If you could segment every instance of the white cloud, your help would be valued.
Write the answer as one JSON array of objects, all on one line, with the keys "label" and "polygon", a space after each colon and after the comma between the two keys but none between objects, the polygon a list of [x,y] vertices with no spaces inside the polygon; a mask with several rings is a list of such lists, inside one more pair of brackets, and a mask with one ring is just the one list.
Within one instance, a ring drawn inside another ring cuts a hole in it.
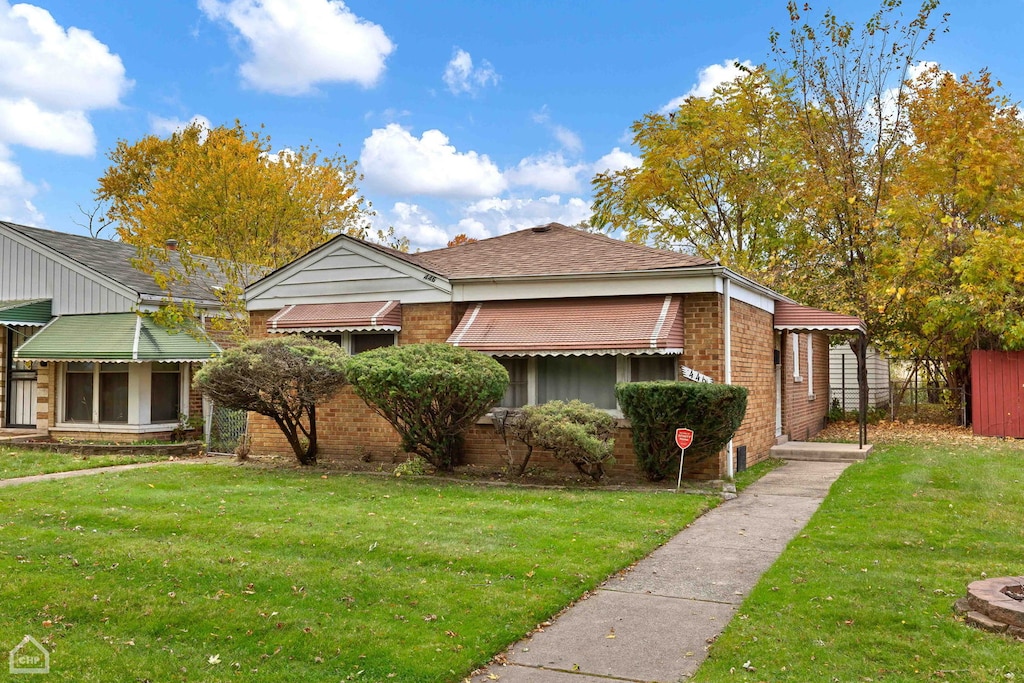
[{"label": "white cloud", "polygon": [[552,122],[547,105],[544,105],[539,112],[534,113],[530,116],[534,122],[544,126],[548,129],[564,151],[573,155],[577,155],[581,153],[584,147],[581,138],[577,133],[566,127]]},{"label": "white cloud", "polygon": [[751,61],[745,60],[737,67],[738,59],[728,59],[720,64],[713,64],[700,70],[698,74],[698,80],[686,93],[671,100],[660,109],[660,113],[668,113],[674,111],[689,98],[694,97],[706,98],[712,94],[715,88],[722,84],[732,81],[746,74],[745,69],[750,69],[754,67]]},{"label": "white cloud", "polygon": [[471,55],[466,51],[456,47],[451,60],[447,63],[443,76],[443,80],[447,86],[449,91],[456,95],[464,93],[472,94],[489,85],[496,85],[501,78],[487,60],[482,60],[479,67],[474,67]]},{"label": "white cloud", "polygon": [[27,98],[14,99],[0,98],[0,141],[63,154],[88,156],[94,152],[96,143],[95,133],[84,112],[75,110],[55,112],[41,109],[37,103]]},{"label": "white cloud", "polygon": [[619,147],[614,147],[611,151],[600,158],[591,167],[592,174],[615,172],[623,170],[627,168],[638,168],[642,166],[642,159],[626,151],[621,150]]},{"label": "white cloud", "polygon": [[10,151],[0,144],[0,220],[7,220],[35,225],[41,225],[45,223],[43,216],[32,203],[31,199],[37,193],[37,188],[24,178],[20,168],[10,160]]},{"label": "white cloud", "polygon": [[448,137],[439,130],[427,130],[419,139],[397,124],[392,123],[383,128],[374,129],[369,137],[365,139],[360,158],[360,164],[368,185],[390,194],[423,195],[454,198],[472,198],[498,194],[508,185],[500,170],[487,156],[474,151],[460,152],[451,144]]},{"label": "white cloud", "polygon": [[515,167],[506,171],[505,176],[511,185],[532,187],[543,191],[554,192],[577,192],[580,188],[579,173],[586,167],[582,164],[567,164],[561,153],[550,153],[542,156],[525,158]]},{"label": "white cloud", "polygon": [[212,130],[212,123],[207,117],[197,114],[187,121],[175,118],[165,118],[154,115],[150,117],[150,125],[153,133],[160,136],[168,136],[182,131],[187,127],[195,124],[206,131]]},{"label": "white cloud", "polygon": [[91,32],[73,27],[66,30],[59,26],[47,10],[28,4],[9,5],[5,0],[0,0],[0,79],[0,90],[8,96],[27,97],[46,110],[87,110],[116,106],[131,83],[125,79],[125,69],[119,57],[111,53],[108,47],[96,39]]},{"label": "white cloud", "polygon": [[451,238],[446,230],[437,226],[434,220],[427,211],[418,205],[404,202],[396,202],[390,210],[379,212],[373,221],[376,228],[383,229],[394,227],[396,235],[408,238],[412,250],[426,250],[444,247]]},{"label": "white cloud", "polygon": [[58,25],[50,13],[41,8],[26,4],[9,5],[5,0],[0,0],[0,93],[0,145],[18,145],[65,154],[90,155],[95,151],[96,137],[87,117],[88,110],[115,107],[132,83],[125,78],[125,69],[120,59],[88,31],[72,27],[66,30]]},{"label": "white cloud", "polygon": [[199,8],[211,19],[224,21],[234,27],[248,45],[251,55],[239,70],[244,82],[254,88],[281,95],[298,95],[310,92],[318,83],[353,82],[368,88],[376,83],[385,70],[385,61],[395,46],[380,26],[357,16],[340,0],[199,0]]},{"label": "white cloud", "polygon": [[591,215],[590,203],[579,197],[570,197],[563,204],[561,195],[553,194],[537,198],[504,198],[494,197],[476,201],[465,207],[464,212],[469,220],[475,221],[491,235],[498,235],[538,225],[556,222],[568,225],[573,225],[589,219]]},{"label": "white cloud", "polygon": [[580,154],[583,150],[583,145],[582,140],[578,134],[571,130],[561,125],[554,125],[552,129],[552,133],[561,146],[568,152],[575,154]]}]

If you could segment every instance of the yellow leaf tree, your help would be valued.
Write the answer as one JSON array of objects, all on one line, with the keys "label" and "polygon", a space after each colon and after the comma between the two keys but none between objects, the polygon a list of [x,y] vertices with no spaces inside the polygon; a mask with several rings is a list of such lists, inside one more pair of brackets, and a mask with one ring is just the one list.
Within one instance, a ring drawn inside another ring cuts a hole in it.
[{"label": "yellow leaf tree", "polygon": [[901,325],[893,340],[903,357],[934,360],[954,392],[969,383],[969,359],[972,348],[1019,350],[1024,348],[1024,128],[1018,108],[997,92],[989,73],[956,77],[932,65],[912,83],[908,103],[908,118],[913,144],[896,179],[890,213],[901,234],[885,274],[890,283],[888,294],[902,300]]},{"label": "yellow leaf tree", "polygon": [[[360,178],[354,164],[341,155],[327,156],[307,146],[273,153],[269,136],[248,131],[240,123],[208,129],[194,124],[166,137],[148,136],[133,143],[121,140],[108,155],[111,164],[99,181],[96,197],[107,205],[107,218],[114,222],[121,240],[138,248],[137,267],[153,276],[168,295],[157,319],[171,326],[184,325],[195,316],[194,306],[177,294],[183,283],[199,281],[218,282],[217,295],[236,332],[245,332],[245,307],[241,296],[244,286],[263,273],[283,265],[340,233],[365,237],[369,221],[370,209],[355,187]],[[177,245],[173,259],[167,245]]]}]

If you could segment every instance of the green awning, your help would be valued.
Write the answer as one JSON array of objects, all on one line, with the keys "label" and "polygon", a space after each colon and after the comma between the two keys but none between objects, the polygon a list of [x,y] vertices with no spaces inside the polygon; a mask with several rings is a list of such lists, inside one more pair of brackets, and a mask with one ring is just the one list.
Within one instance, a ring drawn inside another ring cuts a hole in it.
[{"label": "green awning", "polygon": [[0,301],[0,325],[43,326],[51,320],[51,299],[31,299],[29,300],[16,300]]},{"label": "green awning", "polygon": [[115,362],[188,362],[209,360],[221,353],[220,347],[202,333],[199,339],[185,332],[172,331],[158,325],[150,318],[131,313],[60,316],[30,338],[13,353],[16,360]]}]

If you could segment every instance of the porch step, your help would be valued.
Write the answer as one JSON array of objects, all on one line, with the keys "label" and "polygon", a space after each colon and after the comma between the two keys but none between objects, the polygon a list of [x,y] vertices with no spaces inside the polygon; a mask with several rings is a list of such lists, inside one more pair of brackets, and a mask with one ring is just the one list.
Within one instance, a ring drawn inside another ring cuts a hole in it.
[{"label": "porch step", "polygon": [[874,447],[867,443],[861,450],[857,444],[789,441],[772,447],[770,451],[770,456],[787,460],[816,461],[843,462],[853,462],[863,460],[868,456]]}]

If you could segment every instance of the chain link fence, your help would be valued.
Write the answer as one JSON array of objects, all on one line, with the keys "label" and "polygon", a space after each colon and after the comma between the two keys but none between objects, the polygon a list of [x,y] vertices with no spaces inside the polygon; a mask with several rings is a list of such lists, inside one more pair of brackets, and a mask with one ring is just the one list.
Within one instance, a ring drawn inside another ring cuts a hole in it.
[{"label": "chain link fence", "polygon": [[247,427],[247,412],[229,408],[211,403],[208,408],[209,415],[206,421],[206,433],[207,449],[209,453],[230,454],[236,454],[240,444],[246,439]]}]

